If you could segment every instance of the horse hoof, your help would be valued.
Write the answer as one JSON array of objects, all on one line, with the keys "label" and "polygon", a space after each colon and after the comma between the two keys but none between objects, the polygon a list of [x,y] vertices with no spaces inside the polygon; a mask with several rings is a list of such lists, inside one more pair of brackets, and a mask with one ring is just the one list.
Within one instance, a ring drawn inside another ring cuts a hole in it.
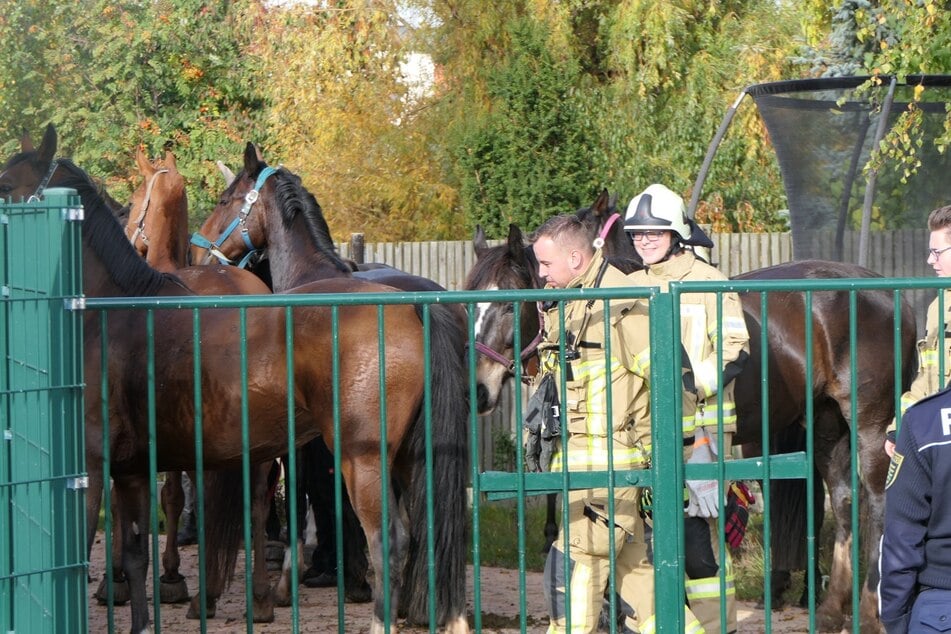
[{"label": "horse hoof", "polygon": [[[126,604],[129,600],[130,596],[128,581],[124,579],[120,581],[114,581],[113,586],[113,605],[117,606]],[[108,599],[107,576],[101,579],[98,589],[94,595],[99,605],[108,605]]]},{"label": "horse hoof", "polygon": [[[200,598],[197,594],[191,601],[186,616],[187,619],[197,620],[201,618],[199,600],[200,602]],[[216,613],[216,601],[209,598],[206,610],[206,617],[209,619],[214,618]]]},{"label": "horse hoof", "polygon": [[816,627],[819,632],[839,632],[844,628],[845,619],[843,614],[826,611],[820,608],[816,614]]},{"label": "horse hoof", "polygon": [[372,601],[372,590],[368,583],[364,581],[361,583],[353,584],[345,588],[345,598],[348,603],[366,603]]},{"label": "horse hoof", "polygon": [[176,580],[172,581],[168,581],[163,577],[160,584],[160,601],[164,604],[174,604],[183,603],[189,600],[189,595],[186,581],[184,577],[180,577]]},{"label": "horse hoof", "polygon": [[253,604],[253,623],[270,623],[274,621],[274,601],[269,597],[266,599],[254,599]]}]

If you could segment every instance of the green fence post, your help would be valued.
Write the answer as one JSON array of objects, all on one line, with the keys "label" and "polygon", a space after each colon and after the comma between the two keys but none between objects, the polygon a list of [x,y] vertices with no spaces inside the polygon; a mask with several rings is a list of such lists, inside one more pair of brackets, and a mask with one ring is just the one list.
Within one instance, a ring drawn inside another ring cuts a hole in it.
[{"label": "green fence post", "polygon": [[[655,573],[655,617],[658,632],[683,632],[685,627],[684,600],[684,556],[682,422],[682,386],[678,363],[682,355],[674,353],[674,344],[679,342],[679,325],[674,318],[678,316],[672,294],[655,292],[651,295],[650,312],[652,442],[653,517],[653,550]],[[662,350],[671,352],[667,354],[654,353]]]},{"label": "green fence post", "polygon": [[0,626],[4,631],[31,632],[84,631],[87,627],[86,581],[84,440],[82,425],[82,362],[81,299],[80,221],[83,216],[78,198],[73,190],[50,189],[43,202],[0,205],[2,296],[0,347],[2,354],[0,424],[4,433],[0,457],[0,551]]}]

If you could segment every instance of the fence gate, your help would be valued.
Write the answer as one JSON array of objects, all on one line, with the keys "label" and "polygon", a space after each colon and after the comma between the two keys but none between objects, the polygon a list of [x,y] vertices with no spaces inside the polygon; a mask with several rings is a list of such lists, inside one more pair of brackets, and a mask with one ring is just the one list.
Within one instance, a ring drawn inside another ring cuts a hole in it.
[{"label": "fence gate", "polygon": [[0,351],[3,359],[0,368],[2,447],[0,454],[0,632],[41,632],[83,631],[87,620],[84,491],[85,484],[82,415],[82,312],[73,310],[81,295],[81,205],[73,190],[49,190],[43,202],[0,205]]}]

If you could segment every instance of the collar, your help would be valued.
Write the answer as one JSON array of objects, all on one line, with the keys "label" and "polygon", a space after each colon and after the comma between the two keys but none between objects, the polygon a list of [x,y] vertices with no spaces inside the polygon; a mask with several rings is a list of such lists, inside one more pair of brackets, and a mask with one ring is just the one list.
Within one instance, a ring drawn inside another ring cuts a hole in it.
[{"label": "collar", "polygon": [[577,277],[570,282],[566,288],[589,288],[598,286],[597,281],[598,273],[604,260],[603,254],[601,249],[596,249],[594,254],[586,269]]},{"label": "collar", "polygon": [[655,275],[671,280],[679,280],[684,278],[691,270],[698,258],[691,252],[686,250],[677,255],[647,267],[648,274]]}]

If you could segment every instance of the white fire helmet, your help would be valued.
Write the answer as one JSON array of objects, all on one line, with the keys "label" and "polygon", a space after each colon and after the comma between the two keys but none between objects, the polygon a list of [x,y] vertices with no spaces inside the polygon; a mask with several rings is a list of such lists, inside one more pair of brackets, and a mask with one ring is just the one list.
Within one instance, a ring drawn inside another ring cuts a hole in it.
[{"label": "white fire helmet", "polygon": [[635,231],[668,230],[678,235],[683,240],[690,239],[691,229],[687,222],[685,205],[683,199],[677,194],[662,184],[652,184],[641,193],[632,199],[627,209],[624,226],[624,230],[629,233]]}]

